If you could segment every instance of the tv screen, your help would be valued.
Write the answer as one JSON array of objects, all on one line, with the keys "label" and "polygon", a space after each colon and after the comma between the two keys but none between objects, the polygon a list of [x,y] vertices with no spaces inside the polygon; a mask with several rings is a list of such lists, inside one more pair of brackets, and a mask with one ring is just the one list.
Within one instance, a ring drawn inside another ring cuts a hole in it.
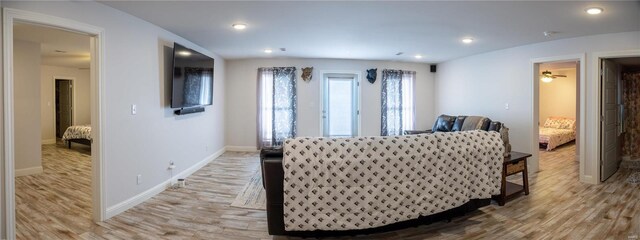
[{"label": "tv screen", "polygon": [[188,48],[174,42],[173,55],[173,75],[171,105],[172,108],[187,108],[208,105],[212,105],[213,95],[214,59],[196,51]]}]

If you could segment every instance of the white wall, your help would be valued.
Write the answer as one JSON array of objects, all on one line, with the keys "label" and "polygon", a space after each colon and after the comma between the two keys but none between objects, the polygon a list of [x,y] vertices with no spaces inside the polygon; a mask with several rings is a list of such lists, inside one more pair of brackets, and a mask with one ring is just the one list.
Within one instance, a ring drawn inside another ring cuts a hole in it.
[{"label": "white wall", "polygon": [[[577,82],[576,81],[576,68],[571,69],[549,69],[554,74],[566,75],[566,78],[557,78],[548,84],[540,81],[539,98],[539,124],[543,125],[545,121],[548,117],[563,117],[576,119]],[[547,69],[541,69],[540,73],[541,73]]]},{"label": "white wall", "polygon": [[40,81],[40,44],[26,41],[14,40],[14,118],[15,162],[16,176],[42,172],[41,145],[40,116]]},{"label": "white wall", "polygon": [[[169,162],[174,161],[176,165],[175,173],[180,172],[213,155],[224,147],[224,91],[225,87],[224,60],[216,55],[176,35],[135,17],[93,1],[47,2],[16,1],[3,3],[3,7],[26,10],[74,20],[103,28],[105,33],[104,74],[104,133],[104,156],[106,195],[106,205],[107,209],[115,206],[162,183],[170,178]],[[213,106],[205,107],[207,112],[177,117],[169,107],[168,83],[165,77],[165,56],[166,46],[171,46],[174,41],[210,55],[216,59]],[[138,110],[137,115],[130,115],[131,104],[137,104]],[[136,177],[139,173],[143,176],[141,185],[136,185]]]},{"label": "white wall", "polygon": [[[327,59],[267,58],[259,59],[228,60],[226,71],[228,78],[226,85],[226,123],[227,132],[226,139],[228,146],[256,147],[257,77],[257,68],[262,67],[278,67],[295,66],[297,75],[297,95],[298,99],[297,120],[297,130],[298,136],[321,136],[320,127],[320,84],[322,79],[321,71],[354,71],[361,72],[361,135],[366,136],[380,135],[381,115],[381,78],[383,69],[393,69],[412,70],[416,71],[415,99],[416,105],[416,129],[422,129],[431,128],[434,121],[433,103],[434,89],[434,74],[429,72],[429,64],[381,61],[345,60]],[[378,68],[378,78],[374,84],[370,84],[366,79],[365,69]],[[312,80],[308,82],[301,80],[301,67],[314,67]]]},{"label": "white wall", "polygon": [[82,69],[65,67],[41,65],[41,99],[40,103],[41,113],[41,118],[42,140],[45,142],[55,141],[55,110],[54,87],[54,77],[59,77],[65,79],[74,79],[73,96],[73,125],[91,124],[90,99],[90,73],[89,69]]},{"label": "white wall", "polygon": [[[6,233],[5,223],[6,216],[5,195],[5,176],[4,161],[0,161],[0,172],[2,176],[0,176],[0,239],[6,239]],[[0,58],[0,76],[4,76],[4,61],[4,57],[3,48],[0,48],[0,53],[3,57]],[[5,156],[4,147],[5,142],[3,137],[0,137],[0,156]],[[4,98],[0,98],[0,111],[4,113]],[[4,19],[2,11],[0,11],[0,26],[3,26],[3,19]],[[4,118],[0,116],[0,126],[4,126]],[[4,128],[0,128],[0,136],[4,136]],[[3,36],[3,31],[0,31],[0,39],[4,39]],[[0,0],[0,7],[3,7],[3,1]]]},{"label": "white wall", "polygon": [[[587,113],[586,126],[587,149],[596,147],[595,130],[598,124],[590,120],[597,117],[597,95],[594,95],[598,80],[591,72],[597,68],[597,62],[590,60],[595,52],[640,49],[640,32],[623,33],[598,35],[552,41],[500,50],[449,61],[439,65],[436,81],[436,113],[445,112],[455,114],[484,115],[503,122],[511,129],[510,136],[513,150],[528,152],[535,154],[532,162],[537,161],[537,151],[534,147],[533,128],[534,130],[532,86],[533,70],[532,59],[537,58],[579,54],[586,54],[587,60],[586,71]],[[591,164],[587,164],[585,171],[585,179],[590,179],[596,176],[596,169]],[[592,163],[598,160],[592,155],[586,155],[586,163]],[[509,110],[505,110],[505,103],[509,103]]]}]

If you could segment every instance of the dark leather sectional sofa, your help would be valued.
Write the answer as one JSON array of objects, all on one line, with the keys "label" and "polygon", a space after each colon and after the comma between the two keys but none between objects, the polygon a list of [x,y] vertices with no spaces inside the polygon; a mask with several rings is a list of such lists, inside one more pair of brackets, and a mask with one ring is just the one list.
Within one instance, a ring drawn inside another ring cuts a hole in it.
[{"label": "dark leather sectional sofa", "polygon": [[320,237],[368,234],[395,230],[419,225],[428,224],[440,221],[449,221],[453,218],[462,216],[479,208],[490,204],[491,199],[474,199],[459,207],[432,215],[420,217],[415,219],[396,223],[380,227],[360,230],[334,231],[286,231],[284,223],[284,209],[283,205],[284,199],[283,189],[284,177],[284,172],[282,164],[283,154],[281,149],[263,149],[260,155],[263,178],[263,184],[266,190],[267,198],[267,209],[268,231],[270,235],[282,235],[306,237]]},{"label": "dark leather sectional sofa", "polygon": [[[262,149],[260,156],[263,180],[263,184],[267,195],[267,207],[268,229],[269,234],[274,235],[282,235],[311,237],[341,235],[352,235],[367,234],[398,229],[445,220],[450,220],[455,217],[462,216],[479,208],[490,204],[491,199],[474,199],[459,207],[455,208],[433,215],[420,217],[416,219],[406,221],[375,228],[358,230],[338,231],[286,231],[284,224],[284,209],[283,205],[284,199],[283,189],[284,177],[284,172],[282,164],[283,158],[282,149]],[[416,133],[435,132],[447,132],[473,130],[500,131],[503,124],[484,117],[470,116],[457,116],[441,115],[437,119],[432,129],[425,131],[412,131]]]},{"label": "dark leather sectional sofa", "polygon": [[431,132],[451,132],[473,130],[495,131],[499,132],[502,126],[502,123],[497,121],[493,121],[489,118],[477,116],[459,116],[441,115],[437,118]]}]

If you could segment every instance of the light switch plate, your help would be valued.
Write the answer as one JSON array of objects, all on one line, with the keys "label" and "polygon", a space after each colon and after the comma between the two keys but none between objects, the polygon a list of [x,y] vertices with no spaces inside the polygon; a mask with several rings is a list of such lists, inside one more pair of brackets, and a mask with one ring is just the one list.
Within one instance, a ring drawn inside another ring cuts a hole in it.
[{"label": "light switch plate", "polygon": [[137,108],[136,104],[132,104],[131,107],[131,113],[132,115],[136,115],[137,113]]},{"label": "light switch plate", "polygon": [[509,110],[509,103],[505,103],[505,109],[508,110]]}]

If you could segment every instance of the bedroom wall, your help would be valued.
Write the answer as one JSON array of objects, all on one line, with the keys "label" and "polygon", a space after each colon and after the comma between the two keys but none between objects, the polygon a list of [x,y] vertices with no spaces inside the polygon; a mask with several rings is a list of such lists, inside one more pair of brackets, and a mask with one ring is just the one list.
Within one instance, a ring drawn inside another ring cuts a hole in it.
[{"label": "bedroom wall", "polygon": [[40,117],[40,83],[40,44],[26,41],[14,40],[14,129],[15,162],[16,176],[28,175],[42,172]]},{"label": "bedroom wall", "polygon": [[[598,64],[591,59],[596,52],[640,49],[640,32],[628,32],[623,33],[597,35],[552,41],[522,46],[475,55],[446,62],[438,65],[438,72],[436,76],[436,99],[435,103],[436,112],[445,112],[459,114],[485,115],[491,118],[504,122],[510,127],[510,139],[514,151],[522,151],[534,154],[531,163],[537,162],[537,154],[538,150],[534,148],[535,140],[532,135],[535,123],[533,119],[532,59],[538,58],[580,54],[586,54],[586,114],[585,124],[587,150],[597,146],[596,134],[592,129],[597,129],[597,124],[589,120],[596,118],[598,110],[596,90],[597,78],[592,73]],[[592,167],[597,160],[595,156],[587,154],[586,158],[585,175],[580,178],[588,182],[595,182],[596,169]],[[504,108],[508,102],[509,109]],[[536,167],[529,170],[536,171]]]},{"label": "bedroom wall", "polygon": [[[298,136],[321,136],[320,129],[320,85],[322,80],[321,71],[361,71],[361,135],[366,136],[380,135],[381,115],[381,78],[383,69],[393,69],[412,70],[416,71],[415,99],[416,105],[416,129],[423,129],[431,128],[435,119],[433,107],[434,85],[434,74],[430,72],[429,65],[424,63],[327,59],[273,58],[260,58],[258,59],[228,60],[226,72],[229,77],[226,88],[227,95],[226,104],[226,112],[227,132],[226,139],[227,145],[247,149],[256,149],[257,79],[257,68],[262,67],[276,67],[295,66],[297,75],[298,107],[297,124]],[[314,67],[312,80],[308,83],[300,79],[301,67]],[[366,79],[365,69],[378,68],[378,78],[374,84],[369,83]]]},{"label": "bedroom wall", "polygon": [[[104,96],[103,122],[105,187],[107,215],[115,214],[132,206],[139,201],[166,187],[165,183],[170,179],[171,173],[168,169],[170,160],[175,162],[174,175],[209,159],[222,152],[224,145],[225,61],[218,56],[177,35],[123,12],[93,1],[37,2],[25,1],[3,2],[3,7],[25,10],[73,20],[103,28],[105,33],[104,74]],[[214,96],[213,106],[207,106],[205,112],[183,116],[175,116],[169,106],[168,82],[165,76],[166,54],[174,41],[215,57]],[[131,115],[131,104],[137,104],[137,115]],[[136,184],[136,178],[138,174],[142,175],[142,184]],[[36,129],[40,129],[40,118]]]},{"label": "bedroom wall", "polygon": [[73,125],[91,124],[90,93],[90,70],[66,67],[43,65],[41,67],[41,100],[40,104],[41,114],[41,119],[42,139],[43,143],[55,143],[55,109],[54,86],[54,77],[73,78],[74,87],[73,94],[74,101],[73,118]]},{"label": "bedroom wall", "polygon": [[[576,69],[549,69],[554,74],[568,75],[566,78],[557,78],[548,84],[540,81],[539,100],[539,125],[542,126],[548,117],[563,117],[576,119],[576,106],[577,94]],[[541,73],[547,69],[541,69],[540,73]]]}]

